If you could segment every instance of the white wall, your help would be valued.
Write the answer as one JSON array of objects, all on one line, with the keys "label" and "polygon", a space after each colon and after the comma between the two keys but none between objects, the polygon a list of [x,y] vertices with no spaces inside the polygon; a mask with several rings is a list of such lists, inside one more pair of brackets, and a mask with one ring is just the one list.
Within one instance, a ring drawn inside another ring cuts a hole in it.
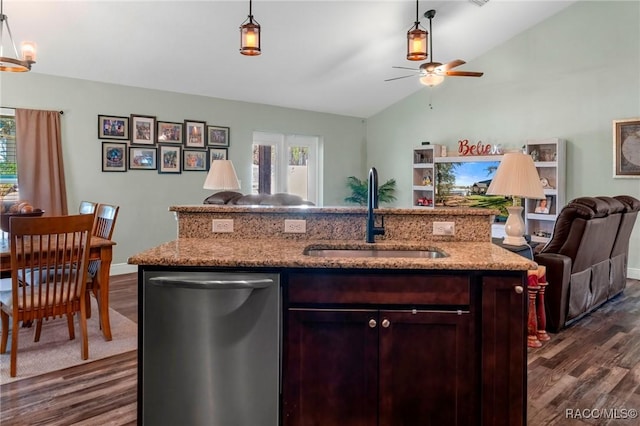
[{"label": "white wall", "polygon": [[256,130],[289,134],[299,134],[323,137],[325,161],[323,188],[324,205],[339,205],[347,194],[345,182],[347,176],[360,173],[363,168],[364,130],[362,119],[225,100],[42,75],[34,71],[27,74],[0,73],[0,102],[1,106],[54,110],[62,110],[63,151],[70,213],[76,211],[81,200],[90,200],[115,204],[121,207],[114,234],[116,245],[113,264],[124,263],[130,255],[176,238],[176,221],[167,208],[172,205],[200,204],[212,192],[202,189],[206,174],[202,172],[184,172],[179,175],[159,174],[155,171],[134,170],[123,173],[102,173],[101,168],[101,142],[97,136],[97,114],[124,116],[132,114],[152,115],[163,121],[203,120],[210,124],[230,127],[230,144],[229,157],[233,162],[243,186],[242,192],[250,194],[252,133]]},{"label": "white wall", "polygon": [[[396,178],[399,190],[397,206],[411,206],[411,148],[425,141],[446,145],[450,151],[457,150],[457,140],[481,141],[513,148],[521,147],[526,139],[557,137],[567,139],[567,200],[582,196],[629,194],[640,199],[640,179],[613,179],[612,120],[640,117],[640,2],[585,1],[574,4],[563,11],[461,68],[486,72],[483,78],[450,78],[439,86],[421,90],[367,120],[367,164],[376,166],[382,180]],[[640,279],[640,224],[636,223],[632,237],[629,264],[631,274]]]}]

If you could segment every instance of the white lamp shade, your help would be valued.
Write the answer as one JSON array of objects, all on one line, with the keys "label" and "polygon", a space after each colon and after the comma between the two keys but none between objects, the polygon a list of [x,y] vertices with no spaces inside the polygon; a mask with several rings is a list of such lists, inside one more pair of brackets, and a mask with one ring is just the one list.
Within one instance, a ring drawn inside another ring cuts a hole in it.
[{"label": "white lamp shade", "polygon": [[240,185],[233,165],[230,160],[213,160],[211,165],[203,187],[204,189],[219,190],[240,190]]},{"label": "white lamp shade", "polygon": [[520,152],[507,152],[503,157],[492,181],[487,191],[488,195],[500,195],[536,199],[541,199],[545,198],[544,190],[538,173],[531,156]]},{"label": "white lamp shade", "polygon": [[445,77],[442,75],[431,73],[429,73],[424,76],[420,78],[420,82],[424,85],[431,87],[438,85],[444,81]]}]

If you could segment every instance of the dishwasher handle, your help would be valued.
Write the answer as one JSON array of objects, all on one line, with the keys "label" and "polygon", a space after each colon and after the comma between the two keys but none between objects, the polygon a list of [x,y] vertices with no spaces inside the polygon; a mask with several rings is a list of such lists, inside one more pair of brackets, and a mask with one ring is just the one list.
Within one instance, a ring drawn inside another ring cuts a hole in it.
[{"label": "dishwasher handle", "polygon": [[274,283],[273,279],[269,278],[239,278],[235,279],[231,278],[225,279],[198,279],[186,277],[171,277],[161,276],[151,278],[147,281],[152,285],[163,287],[183,288],[187,288],[209,290],[222,290],[245,289],[260,289],[268,287]]}]

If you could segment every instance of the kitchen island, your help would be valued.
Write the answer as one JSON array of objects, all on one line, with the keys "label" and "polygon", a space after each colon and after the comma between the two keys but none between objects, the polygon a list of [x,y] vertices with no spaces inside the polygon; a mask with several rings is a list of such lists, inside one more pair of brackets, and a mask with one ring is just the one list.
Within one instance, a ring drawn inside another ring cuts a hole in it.
[{"label": "kitchen island", "polygon": [[[420,239],[390,238],[368,245],[360,239],[317,238],[283,234],[269,238],[209,235],[212,217],[200,218],[192,209],[202,209],[206,215],[217,215],[222,212],[200,207],[188,207],[190,220],[183,224],[179,215],[178,238],[131,257],[128,262],[139,265],[140,294],[144,294],[145,276],[165,271],[182,273],[221,272],[278,274],[281,291],[281,377],[279,419],[268,424],[299,425],[316,424],[366,425],[439,424],[517,425],[526,423],[526,271],[537,267],[533,262],[490,243],[490,214],[471,212],[480,222],[480,231],[462,230],[468,242],[434,236]],[[446,255],[439,258],[379,257],[319,257],[306,254],[312,249],[334,249],[432,250]],[[272,227],[285,216],[304,217],[315,226],[305,211],[285,209],[264,211]],[[248,227],[261,214],[254,211],[240,211],[252,217],[231,216]],[[401,214],[410,215],[423,228],[428,214],[406,210]],[[359,226],[359,212],[355,208],[343,225],[347,227]],[[450,213],[437,212],[450,220],[455,220],[459,230],[466,224]],[[393,210],[385,215],[385,226],[392,222]],[[340,224],[332,224],[326,231],[333,234]],[[140,311],[153,310],[154,306],[144,306]],[[418,230],[402,229],[414,236]],[[262,224],[256,227],[263,230],[269,227]]]}]

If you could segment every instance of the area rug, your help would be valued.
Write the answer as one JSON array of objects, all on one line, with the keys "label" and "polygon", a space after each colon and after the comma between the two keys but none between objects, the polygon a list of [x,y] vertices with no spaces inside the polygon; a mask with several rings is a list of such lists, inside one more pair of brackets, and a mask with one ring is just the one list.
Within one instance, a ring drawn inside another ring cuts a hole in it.
[{"label": "area rug", "polygon": [[137,349],[137,324],[110,308],[110,321],[113,341],[106,342],[99,327],[97,304],[92,296],[92,317],[87,320],[89,338],[89,357],[86,361],[81,359],[80,350],[80,340],[81,336],[77,319],[75,323],[75,340],[69,340],[66,318],[60,318],[43,322],[40,342],[33,342],[35,327],[27,328],[21,327],[18,342],[17,367],[17,375],[14,379],[9,376],[11,335],[9,337],[6,354],[0,354],[0,383],[3,384],[94,361],[129,351]]}]

